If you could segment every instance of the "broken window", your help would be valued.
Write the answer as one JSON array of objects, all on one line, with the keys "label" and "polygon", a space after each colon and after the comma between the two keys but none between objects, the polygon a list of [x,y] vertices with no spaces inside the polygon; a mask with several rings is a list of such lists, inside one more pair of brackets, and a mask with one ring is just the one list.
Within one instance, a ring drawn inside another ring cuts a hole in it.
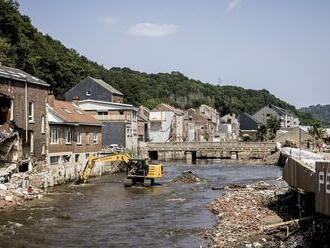
[{"label": "broken window", "polygon": [[28,110],[29,116],[29,122],[32,123],[34,122],[34,102],[29,102]]},{"label": "broken window", "polygon": [[75,162],[77,163],[79,160],[80,155],[79,154],[75,154]]},{"label": "broken window", "polygon": [[0,96],[0,126],[11,119],[9,109],[10,111],[11,105],[11,99],[8,97],[4,96]]},{"label": "broken window", "polygon": [[69,163],[70,161],[71,156],[69,155],[64,155],[62,158],[63,162],[65,163]]}]

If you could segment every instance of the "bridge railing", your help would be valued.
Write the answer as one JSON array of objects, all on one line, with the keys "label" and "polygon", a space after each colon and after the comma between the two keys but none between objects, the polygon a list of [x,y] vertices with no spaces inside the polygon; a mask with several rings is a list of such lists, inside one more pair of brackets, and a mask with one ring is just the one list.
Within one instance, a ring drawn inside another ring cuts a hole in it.
[{"label": "bridge railing", "polygon": [[151,148],[155,148],[159,147],[164,148],[187,147],[204,148],[213,148],[226,147],[231,148],[235,147],[250,148],[267,148],[271,149],[274,148],[275,150],[276,144],[273,142],[167,142],[165,143],[149,143],[148,142],[147,147]]}]

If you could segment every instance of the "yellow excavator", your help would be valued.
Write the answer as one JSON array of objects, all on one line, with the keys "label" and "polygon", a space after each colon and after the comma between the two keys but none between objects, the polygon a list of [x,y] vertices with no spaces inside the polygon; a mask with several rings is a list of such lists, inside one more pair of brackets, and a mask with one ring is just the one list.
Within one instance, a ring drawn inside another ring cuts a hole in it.
[{"label": "yellow excavator", "polygon": [[155,179],[163,177],[164,172],[163,169],[163,165],[160,163],[149,163],[144,159],[133,159],[131,155],[127,153],[116,153],[108,155],[96,157],[98,156],[93,155],[89,157],[85,167],[77,182],[77,184],[83,183],[87,183],[96,162],[112,162],[116,161],[123,162],[126,166],[126,175],[125,186],[131,186],[137,184],[137,183],[144,184],[146,179],[150,181],[150,185],[154,185]]}]

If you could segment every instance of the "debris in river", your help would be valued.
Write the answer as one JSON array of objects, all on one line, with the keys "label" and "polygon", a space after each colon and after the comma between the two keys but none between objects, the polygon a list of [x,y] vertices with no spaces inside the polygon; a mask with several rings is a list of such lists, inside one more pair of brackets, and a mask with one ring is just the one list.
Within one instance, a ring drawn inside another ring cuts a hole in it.
[{"label": "debris in river", "polygon": [[202,178],[192,171],[183,171],[182,174],[176,177],[171,181],[174,183],[182,184],[195,183],[206,182],[206,179]]},{"label": "debris in river", "polygon": [[235,187],[232,188],[228,187],[228,191],[219,198],[213,201],[208,207],[210,211],[218,216],[218,223],[216,227],[205,234],[212,238],[216,247],[264,247],[265,242],[263,240],[268,237],[263,231],[263,220],[269,216],[273,216],[277,214],[267,207],[270,202],[275,199],[277,195],[286,193],[287,188],[280,187],[263,182],[250,185]]}]

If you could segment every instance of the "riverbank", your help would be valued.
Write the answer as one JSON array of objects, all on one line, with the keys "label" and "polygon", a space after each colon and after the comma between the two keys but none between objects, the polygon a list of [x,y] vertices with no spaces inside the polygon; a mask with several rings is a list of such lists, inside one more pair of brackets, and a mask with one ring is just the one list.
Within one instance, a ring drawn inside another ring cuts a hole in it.
[{"label": "riverbank", "polygon": [[[76,181],[78,179],[79,175],[83,169],[83,165],[57,165],[53,166],[41,165],[36,165],[31,171],[25,172],[17,172],[17,166],[13,165],[0,171],[2,179],[2,183],[0,183],[0,210],[14,210],[29,201],[42,198],[44,194],[44,190],[48,188]],[[118,163],[97,163],[94,168],[91,177],[99,176],[118,172],[122,171]]]},{"label": "riverbank", "polygon": [[[217,224],[205,233],[206,238],[210,238],[213,242],[213,247],[248,247],[252,248],[269,247],[308,247],[308,242],[302,234],[300,237],[295,236],[302,230],[297,228],[297,222],[291,221],[292,219],[297,218],[298,211],[295,210],[297,201],[291,192],[285,182],[280,179],[274,184],[270,184],[263,182],[259,182],[255,184],[239,187],[225,188],[228,190],[222,196],[213,201],[208,205],[208,209],[217,216]],[[305,218],[306,222],[310,221],[310,218]],[[285,224],[286,221],[290,221]]]}]

